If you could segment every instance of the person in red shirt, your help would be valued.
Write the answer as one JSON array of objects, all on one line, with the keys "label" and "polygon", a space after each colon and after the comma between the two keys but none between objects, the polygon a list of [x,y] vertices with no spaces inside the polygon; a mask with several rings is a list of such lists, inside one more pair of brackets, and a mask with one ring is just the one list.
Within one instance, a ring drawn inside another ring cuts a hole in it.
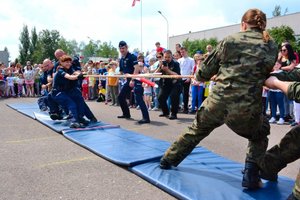
[{"label": "person in red shirt", "polygon": [[160,42],[156,42],[155,44],[156,48],[156,52],[163,52],[166,50],[164,48],[160,46]]}]

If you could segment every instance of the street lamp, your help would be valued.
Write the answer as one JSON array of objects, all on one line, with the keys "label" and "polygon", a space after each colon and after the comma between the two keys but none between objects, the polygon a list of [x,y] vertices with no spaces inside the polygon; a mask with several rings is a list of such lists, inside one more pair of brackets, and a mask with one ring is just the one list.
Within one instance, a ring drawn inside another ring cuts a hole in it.
[{"label": "street lamp", "polygon": [[161,11],[158,11],[159,14],[166,20],[167,24],[167,49],[169,49],[169,24],[167,18],[163,15]]}]

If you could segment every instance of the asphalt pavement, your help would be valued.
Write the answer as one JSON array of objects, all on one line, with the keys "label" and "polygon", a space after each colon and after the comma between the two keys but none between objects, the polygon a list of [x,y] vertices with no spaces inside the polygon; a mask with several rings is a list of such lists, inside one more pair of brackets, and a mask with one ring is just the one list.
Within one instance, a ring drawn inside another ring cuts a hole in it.
[{"label": "asphalt pavement", "polygon": [[[1,98],[0,103],[0,180],[0,200],[22,200],[27,199],[34,200],[38,199],[49,200],[58,199],[87,200],[98,199],[121,200],[176,199],[173,197],[124,168],[118,166],[96,155],[72,142],[38,122],[6,106],[7,103],[22,102],[33,102],[38,100],[34,98],[15,98],[5,99]],[[116,119],[122,113],[119,107],[107,105],[93,101],[87,101],[88,105],[99,120],[112,124],[119,125],[125,129],[156,138],[172,142],[193,122],[194,115],[179,113],[177,121],[159,117],[160,111],[150,111],[151,123],[141,125],[136,122],[141,119],[141,111],[133,108],[131,112],[132,120]],[[214,152],[232,160],[243,163],[247,148],[247,140],[233,133],[227,126],[223,125],[215,130],[199,144]],[[290,125],[271,125],[271,133],[269,147],[276,145],[284,135],[290,129]],[[282,170],[279,174],[295,179],[300,165],[299,159]]]}]

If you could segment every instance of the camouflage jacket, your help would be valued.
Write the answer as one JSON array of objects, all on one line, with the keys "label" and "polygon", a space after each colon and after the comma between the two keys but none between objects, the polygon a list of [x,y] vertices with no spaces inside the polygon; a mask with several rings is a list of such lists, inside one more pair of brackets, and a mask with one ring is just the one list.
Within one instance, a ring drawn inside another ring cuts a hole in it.
[{"label": "camouflage jacket", "polygon": [[213,88],[211,93],[209,95],[211,101],[221,101],[225,100],[234,103],[246,102],[246,106],[261,102],[262,88],[265,80],[269,75],[275,63],[277,57],[278,51],[277,47],[273,40],[269,40],[266,44],[262,38],[262,32],[256,30],[250,29],[244,32],[239,32],[229,36],[219,43],[215,50],[208,56],[196,73],[196,79],[200,81],[205,81],[210,79],[213,75],[217,75],[215,80],[216,84]]}]

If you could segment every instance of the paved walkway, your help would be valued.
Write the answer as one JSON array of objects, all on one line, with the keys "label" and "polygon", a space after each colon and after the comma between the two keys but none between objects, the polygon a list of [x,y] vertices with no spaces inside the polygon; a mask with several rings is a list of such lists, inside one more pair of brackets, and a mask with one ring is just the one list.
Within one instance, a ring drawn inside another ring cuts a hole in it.
[{"label": "paved walkway", "polygon": [[[17,199],[92,199],[125,199],[138,200],[142,199],[146,200],[159,199],[174,199],[173,197],[128,171],[97,156],[85,149],[71,142],[42,124],[23,115],[6,106],[6,103],[21,102],[33,102],[37,99],[29,98],[17,99],[0,99],[0,131],[0,177],[1,181],[0,188],[0,199],[6,200]],[[118,124],[123,128],[156,138],[172,142],[194,119],[194,115],[178,114],[178,120],[170,120],[158,117],[160,111],[150,111],[151,120],[151,124],[138,125],[137,121],[141,119],[141,112],[135,109],[131,109],[132,120],[118,119],[115,117],[121,114],[120,108],[95,102],[87,102],[98,119],[111,124]],[[220,154],[230,159],[240,162],[244,162],[247,143],[246,140],[236,135],[224,125],[215,130],[212,134],[202,141],[201,145],[216,153]],[[276,144],[290,128],[288,125],[272,125],[269,147]],[[298,171],[300,165],[300,161],[296,161],[283,170],[280,174],[290,177],[294,179]]]}]

